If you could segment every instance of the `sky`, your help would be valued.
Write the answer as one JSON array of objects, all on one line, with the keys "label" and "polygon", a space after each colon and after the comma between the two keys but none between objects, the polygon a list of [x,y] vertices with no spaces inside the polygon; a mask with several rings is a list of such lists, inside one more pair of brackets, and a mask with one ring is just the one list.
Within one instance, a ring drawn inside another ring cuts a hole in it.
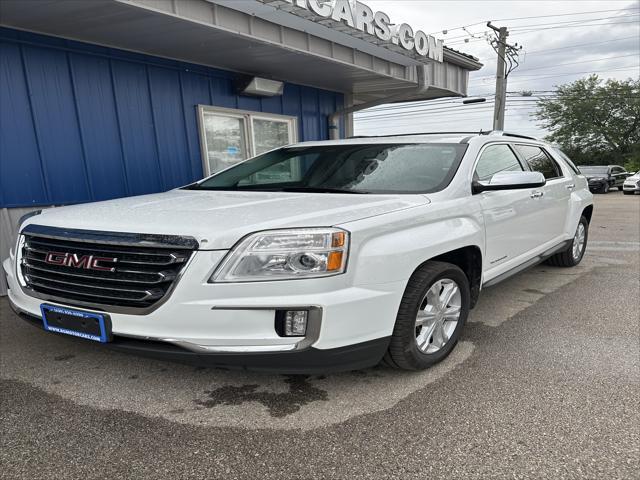
[{"label": "sky", "polygon": [[482,69],[469,75],[469,96],[487,98],[485,103],[462,106],[459,99],[437,100],[427,104],[399,104],[371,109],[355,115],[355,135],[367,135],[439,131],[475,131],[492,129],[497,55],[486,40],[486,34],[494,33],[485,24],[490,20],[498,27],[506,26],[510,29],[509,43],[521,45],[518,67],[509,76],[507,89],[509,93],[504,130],[543,138],[547,133],[532,116],[538,97],[523,97],[522,92],[532,91],[537,95],[549,95],[557,85],[568,83],[595,73],[603,79],[640,78],[640,0],[581,1],[577,0],[552,1],[418,0],[365,0],[372,9],[385,11],[396,24],[405,23],[445,41],[445,46],[476,56],[484,65]]}]

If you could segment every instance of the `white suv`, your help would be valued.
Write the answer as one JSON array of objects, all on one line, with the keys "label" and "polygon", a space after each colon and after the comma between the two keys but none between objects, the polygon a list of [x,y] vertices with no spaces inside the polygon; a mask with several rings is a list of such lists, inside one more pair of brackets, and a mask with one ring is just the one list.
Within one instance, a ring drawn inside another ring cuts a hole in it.
[{"label": "white suv", "polygon": [[227,367],[247,367],[291,373],[361,368],[384,362],[393,367],[412,370],[427,368],[446,357],[453,349],[483,287],[487,287],[544,260],[561,267],[575,267],[583,257],[593,207],[587,181],[558,149],[531,138],[497,132],[489,134],[434,134],[307,143],[280,148],[244,162],[197,183],[164,193],[34,212],[20,223],[17,243],[4,264],[12,307],[22,318],[46,330],[92,340],[116,348],[153,356]]}]

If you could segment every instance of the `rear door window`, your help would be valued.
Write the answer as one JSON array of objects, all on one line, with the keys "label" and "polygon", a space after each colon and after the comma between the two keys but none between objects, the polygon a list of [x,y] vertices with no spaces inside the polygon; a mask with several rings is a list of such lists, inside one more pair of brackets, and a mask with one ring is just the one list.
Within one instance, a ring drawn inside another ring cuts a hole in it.
[{"label": "rear door window", "polygon": [[559,178],[563,176],[562,171],[558,164],[539,147],[530,145],[516,145],[515,147],[528,164],[532,171],[536,171],[542,173],[547,180]]}]

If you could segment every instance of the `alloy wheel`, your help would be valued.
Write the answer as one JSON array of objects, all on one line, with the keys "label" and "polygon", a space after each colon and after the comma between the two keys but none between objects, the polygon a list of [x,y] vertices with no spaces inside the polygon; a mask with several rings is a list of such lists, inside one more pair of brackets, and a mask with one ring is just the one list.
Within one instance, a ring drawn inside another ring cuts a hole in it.
[{"label": "alloy wheel", "polygon": [[586,229],[584,223],[580,222],[577,229],[573,242],[573,247],[572,251],[573,259],[577,262],[581,257],[585,246],[586,234]]},{"label": "alloy wheel", "polygon": [[459,286],[454,280],[444,278],[434,283],[427,292],[421,303],[417,314],[415,327],[416,333],[416,342],[419,350],[424,353],[431,354],[440,350],[448,343],[458,324],[461,313],[461,294]]}]

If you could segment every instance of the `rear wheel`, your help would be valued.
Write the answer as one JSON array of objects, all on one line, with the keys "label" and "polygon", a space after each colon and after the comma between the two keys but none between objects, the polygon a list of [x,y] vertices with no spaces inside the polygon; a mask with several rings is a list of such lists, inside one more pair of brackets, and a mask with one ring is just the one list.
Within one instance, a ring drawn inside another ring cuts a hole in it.
[{"label": "rear wheel", "polygon": [[388,351],[383,362],[392,367],[407,370],[419,370],[427,368],[441,361],[448,356],[455,346],[468,315],[470,307],[470,291],[469,282],[464,272],[457,266],[442,262],[427,262],[412,275],[402,299]]},{"label": "rear wheel", "polygon": [[582,215],[573,239],[571,243],[567,249],[551,257],[547,261],[547,263],[554,266],[563,267],[574,267],[580,263],[584,255],[588,239],[588,229],[589,225],[587,219]]}]

